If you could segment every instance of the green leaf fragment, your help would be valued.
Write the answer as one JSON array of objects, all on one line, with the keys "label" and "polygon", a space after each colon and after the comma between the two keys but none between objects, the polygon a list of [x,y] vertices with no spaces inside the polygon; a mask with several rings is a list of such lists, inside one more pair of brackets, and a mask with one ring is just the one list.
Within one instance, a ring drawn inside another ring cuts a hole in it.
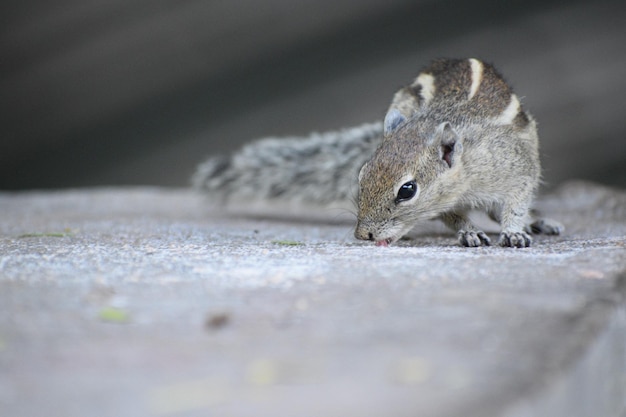
[{"label": "green leaf fragment", "polygon": [[284,240],[275,240],[277,241],[272,241],[273,244],[285,246],[299,246],[304,245],[304,243],[296,241]]},{"label": "green leaf fragment", "polygon": [[110,307],[102,308],[99,313],[99,317],[101,320],[109,322],[122,323],[128,322],[130,319],[129,313],[124,310],[118,308]]},{"label": "green leaf fragment", "polygon": [[33,233],[27,233],[19,235],[18,238],[27,238],[48,237],[62,237],[71,236],[73,231],[69,228],[65,228],[62,232],[55,232]]}]

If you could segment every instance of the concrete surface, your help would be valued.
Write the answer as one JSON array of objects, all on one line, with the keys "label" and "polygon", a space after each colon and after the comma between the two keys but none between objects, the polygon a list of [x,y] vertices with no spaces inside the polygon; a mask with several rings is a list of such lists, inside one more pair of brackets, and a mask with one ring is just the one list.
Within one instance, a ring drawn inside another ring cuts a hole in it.
[{"label": "concrete surface", "polygon": [[381,249],[352,239],[351,225],[255,219],[238,219],[207,209],[204,198],[184,189],[126,188],[0,193],[0,416],[133,416],[438,416],[524,417],[537,416],[623,416],[626,396],[626,192],[576,181],[539,200],[538,208],[567,226],[564,236],[537,238],[533,248],[518,250],[492,247],[475,249],[457,247],[453,235],[429,224],[396,246]]}]

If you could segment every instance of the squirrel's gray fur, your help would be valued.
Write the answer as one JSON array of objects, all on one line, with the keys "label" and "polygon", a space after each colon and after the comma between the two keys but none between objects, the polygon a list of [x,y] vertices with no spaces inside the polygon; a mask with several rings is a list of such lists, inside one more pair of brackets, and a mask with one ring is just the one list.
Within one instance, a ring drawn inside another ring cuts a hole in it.
[{"label": "squirrel's gray fur", "polygon": [[248,144],[232,155],[212,157],[199,165],[192,179],[194,188],[206,191],[214,202],[228,207],[231,212],[256,215],[285,215],[332,220],[339,219],[345,212],[353,209],[358,187],[356,176],[360,168],[370,157],[382,141],[382,123],[378,122],[332,132],[310,134],[308,137],[266,138]]},{"label": "squirrel's gray fur", "polygon": [[538,140],[535,121],[522,107],[516,95],[492,66],[475,59],[457,60],[436,60],[420,73],[413,83],[397,91],[383,122],[301,138],[265,139],[249,144],[232,156],[212,158],[200,165],[193,179],[194,186],[209,192],[211,196],[233,206],[275,202],[281,211],[316,206],[345,208],[356,196],[358,209],[355,236],[385,246],[399,239],[421,220],[438,218],[458,233],[460,243],[465,246],[490,245],[490,239],[469,220],[468,211],[475,209],[484,211],[503,226],[499,241],[502,246],[525,247],[531,244],[530,231],[557,235],[563,226],[543,219],[528,226],[530,205],[540,180]]}]

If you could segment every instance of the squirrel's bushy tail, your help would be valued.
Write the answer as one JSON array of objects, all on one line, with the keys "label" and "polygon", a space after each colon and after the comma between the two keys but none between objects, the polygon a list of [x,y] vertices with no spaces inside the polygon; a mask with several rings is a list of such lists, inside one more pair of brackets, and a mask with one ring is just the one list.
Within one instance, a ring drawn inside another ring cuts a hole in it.
[{"label": "squirrel's bushy tail", "polygon": [[307,137],[268,138],[259,140],[246,145],[240,150],[229,156],[219,156],[210,158],[199,165],[192,179],[194,188],[207,192],[211,200],[227,203],[231,206],[261,202],[275,202],[281,204],[314,204],[320,206],[331,206],[337,203],[344,206],[355,197],[358,173],[362,165],[368,160],[382,140],[382,123],[373,123],[342,130],[322,133],[314,133]]}]

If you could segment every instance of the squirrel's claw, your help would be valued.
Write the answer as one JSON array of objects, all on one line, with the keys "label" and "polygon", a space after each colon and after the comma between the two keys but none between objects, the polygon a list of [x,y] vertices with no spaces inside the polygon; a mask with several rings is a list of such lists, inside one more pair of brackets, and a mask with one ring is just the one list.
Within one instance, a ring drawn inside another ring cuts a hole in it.
[{"label": "squirrel's claw", "polygon": [[528,234],[524,232],[502,232],[499,239],[498,243],[500,246],[507,247],[521,248],[530,247],[532,242],[532,238]]},{"label": "squirrel's claw", "polygon": [[471,247],[490,246],[491,242],[488,236],[482,231],[471,231],[459,230],[458,235],[459,243],[463,246],[467,247]]}]

